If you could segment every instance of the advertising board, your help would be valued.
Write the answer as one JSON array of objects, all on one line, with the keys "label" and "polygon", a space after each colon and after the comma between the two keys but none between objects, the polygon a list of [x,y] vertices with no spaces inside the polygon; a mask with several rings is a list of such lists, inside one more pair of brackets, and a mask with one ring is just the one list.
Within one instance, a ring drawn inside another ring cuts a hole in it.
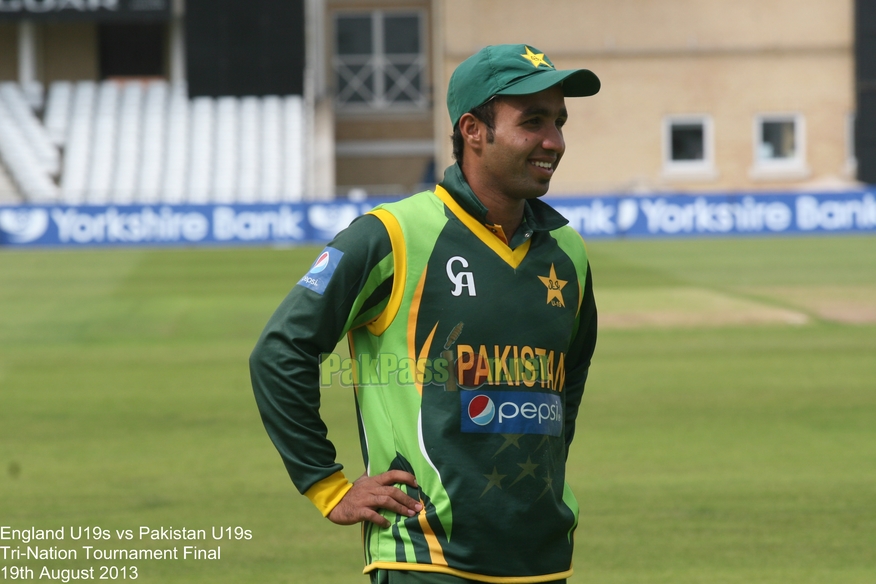
[{"label": "advertising board", "polygon": [[[0,207],[0,246],[115,246],[148,245],[168,246],[325,243],[357,217],[384,200],[373,200],[363,203],[348,202],[211,205],[119,205],[97,206],[29,205]],[[546,198],[585,239],[819,234],[832,233],[876,233],[876,194],[864,191],[838,193],[632,196]]]}]

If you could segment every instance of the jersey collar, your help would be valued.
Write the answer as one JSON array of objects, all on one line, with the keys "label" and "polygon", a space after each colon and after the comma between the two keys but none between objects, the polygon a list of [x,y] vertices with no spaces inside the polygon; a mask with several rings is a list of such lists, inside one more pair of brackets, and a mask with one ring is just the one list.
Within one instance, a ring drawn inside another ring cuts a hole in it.
[{"label": "jersey collar", "polygon": [[[459,204],[464,210],[478,220],[481,224],[486,224],[487,209],[474,193],[465,178],[459,165],[455,163],[445,170],[443,182],[439,183]],[[538,199],[526,199],[524,207],[524,221],[527,227],[533,231],[551,231],[567,224],[568,220],[546,203]]]}]

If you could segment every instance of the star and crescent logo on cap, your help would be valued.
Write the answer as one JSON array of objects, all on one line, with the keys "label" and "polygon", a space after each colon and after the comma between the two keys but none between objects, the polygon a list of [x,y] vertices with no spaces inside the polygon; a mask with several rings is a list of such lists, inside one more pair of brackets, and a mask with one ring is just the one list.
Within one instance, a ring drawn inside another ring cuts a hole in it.
[{"label": "star and crescent logo on cap", "polygon": [[533,67],[537,68],[541,65],[544,65],[549,68],[554,68],[545,58],[544,53],[535,53],[529,48],[531,47],[525,46],[526,53],[521,55],[522,57],[530,62],[533,66]]}]

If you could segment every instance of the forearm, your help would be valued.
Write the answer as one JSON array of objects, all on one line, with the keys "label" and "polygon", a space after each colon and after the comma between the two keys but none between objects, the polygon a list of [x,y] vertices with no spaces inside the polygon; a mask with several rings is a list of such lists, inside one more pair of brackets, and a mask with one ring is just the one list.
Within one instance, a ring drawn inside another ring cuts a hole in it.
[{"label": "forearm", "polygon": [[318,383],[318,348],[293,337],[271,322],[250,356],[250,368],[254,394],[266,431],[277,449],[294,484],[301,493],[305,493],[316,483],[341,470],[341,465],[336,462],[336,450],[327,437],[327,429],[319,414],[321,396]]}]

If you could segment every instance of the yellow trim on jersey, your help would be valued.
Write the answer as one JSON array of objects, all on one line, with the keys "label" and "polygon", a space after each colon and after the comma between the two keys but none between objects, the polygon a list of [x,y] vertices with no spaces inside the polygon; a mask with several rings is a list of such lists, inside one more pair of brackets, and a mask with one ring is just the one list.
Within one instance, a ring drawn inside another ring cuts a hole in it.
[{"label": "yellow trim on jersey", "polygon": [[558,573],[534,576],[520,576],[508,577],[483,575],[464,571],[440,565],[397,562],[383,562],[379,561],[369,564],[363,571],[363,575],[379,569],[386,570],[398,570],[440,573],[447,574],[475,581],[496,584],[534,584],[557,581],[569,578],[573,573],[572,569]]},{"label": "yellow trim on jersey", "polygon": [[[408,357],[416,363],[417,356],[416,353],[416,329],[417,319],[428,267],[427,265],[423,271],[416,287],[414,293],[407,317],[408,318],[406,331],[407,341],[407,349]],[[416,387],[422,395],[421,384]]]},{"label": "yellow trim on jersey", "polygon": [[526,256],[531,243],[530,238],[513,250],[485,226],[463,209],[444,188],[439,185],[435,188],[435,193],[439,198],[464,225],[500,257],[513,268],[517,268]]},{"label": "yellow trim on jersey", "polygon": [[329,514],[353,486],[344,475],[342,471],[338,471],[311,486],[304,494],[319,510],[325,518]]},{"label": "yellow trim on jersey", "polygon": [[425,364],[438,323],[437,321],[424,343],[419,355],[415,358],[416,368],[415,385],[418,392],[422,397],[423,384],[425,377]]},{"label": "yellow trim on jersey", "polygon": [[422,395],[424,372],[421,368],[422,359],[427,355],[438,324],[437,322],[428,336],[419,355],[416,354],[416,328],[419,310],[428,269],[428,265],[422,273],[416,288],[414,294],[408,313],[407,334],[408,356],[412,359],[415,364],[415,386],[419,394]]},{"label": "yellow trim on jersey", "polygon": [[368,212],[381,220],[388,232],[393,252],[393,285],[387,305],[382,313],[373,321],[367,324],[368,331],[377,336],[383,335],[397,314],[403,299],[407,268],[406,251],[403,232],[397,219],[389,212],[383,209],[376,209]]},{"label": "yellow trim on jersey", "polygon": [[421,498],[420,502],[423,506],[417,519],[420,523],[420,527],[423,531],[423,535],[426,539],[426,543],[429,547],[429,558],[433,564],[442,565],[447,565],[447,561],[444,557],[444,551],[441,547],[441,543],[433,530],[431,525],[429,525],[429,521],[426,517],[426,505]]}]

